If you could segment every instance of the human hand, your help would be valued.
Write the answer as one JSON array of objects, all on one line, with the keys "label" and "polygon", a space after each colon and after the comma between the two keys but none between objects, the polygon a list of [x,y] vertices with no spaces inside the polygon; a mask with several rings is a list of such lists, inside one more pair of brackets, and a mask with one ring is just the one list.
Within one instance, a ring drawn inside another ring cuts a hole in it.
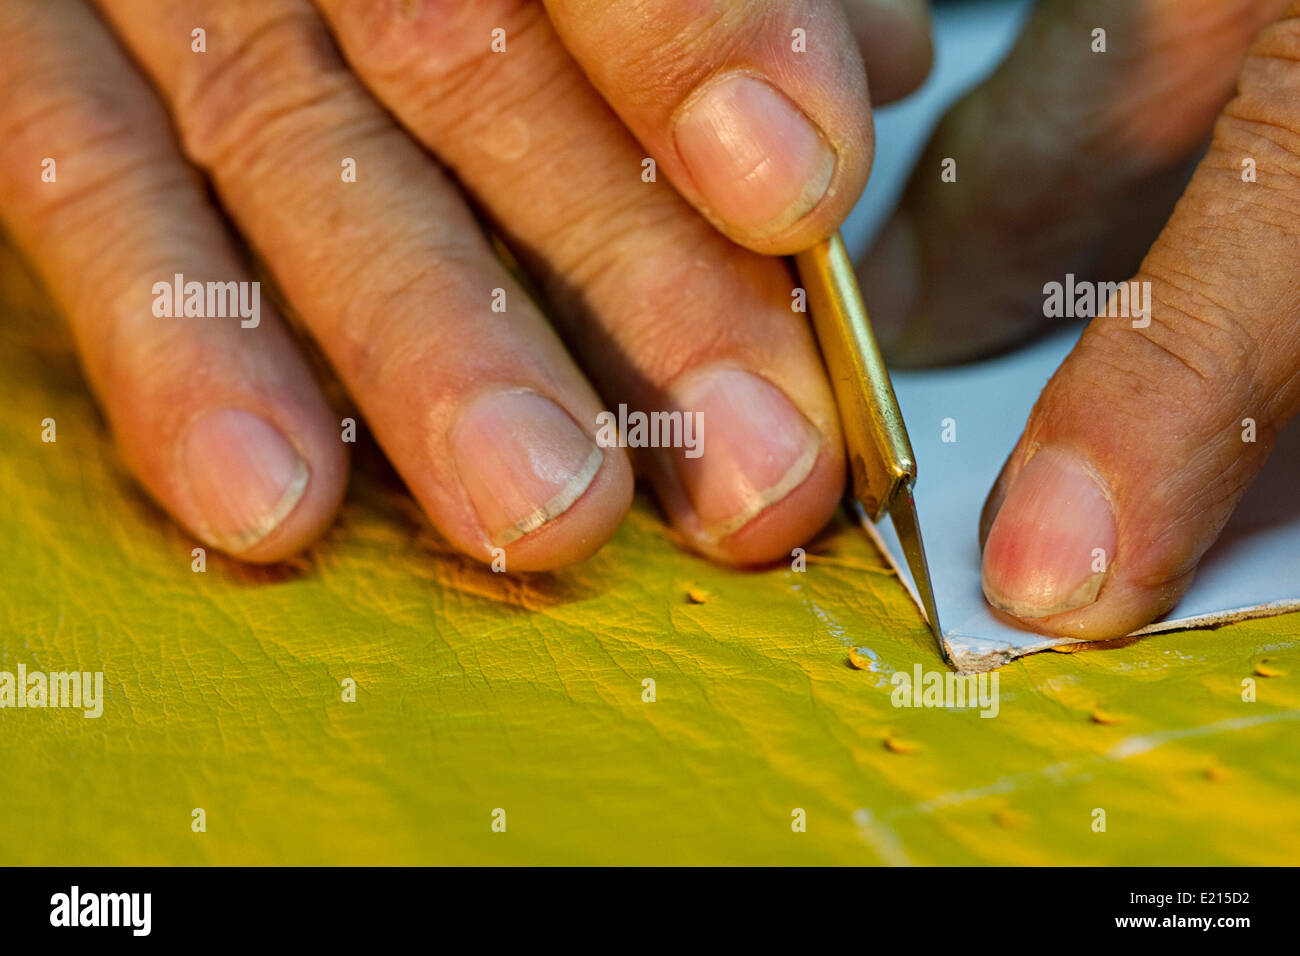
[{"label": "human hand", "polygon": [[[1049,283],[1134,278],[1150,312],[1096,318],[1044,391],[986,504],[980,530],[984,594],[994,607],[1032,629],[1088,640],[1120,637],[1166,613],[1189,587],[1197,565],[1264,462],[1277,434],[1300,409],[1300,6],[1272,0],[1049,0],[1038,7],[1011,57],[990,81],[955,107],[935,135],[898,212],[859,271],[877,329],[893,359],[917,365],[954,361],[994,352],[1053,324],[1044,314]],[[1191,163],[1213,128],[1213,141],[1188,184]],[[957,183],[940,180],[941,163],[956,158]],[[1093,52],[1097,27],[1106,29],[1107,52]]]},{"label": "human hand", "polygon": [[[726,562],[758,562],[785,553],[823,525],[839,499],[845,469],[834,406],[804,317],[791,311],[792,277],[778,255],[809,246],[835,229],[861,191],[871,160],[870,108],[856,32],[878,91],[894,97],[920,81],[929,65],[927,22],[921,0],[835,0],[674,2],[379,0],[100,0],[8,0],[0,15],[0,213],[72,323],[84,367],[129,466],[154,499],[203,541],[247,561],[278,561],[310,543],[331,523],[349,471],[343,433],[286,324],[254,285],[230,229],[248,241],[347,387],[378,442],[440,532],[458,549],[485,561],[504,548],[510,570],[550,569],[588,556],[612,535],[630,501],[633,473],[624,450],[595,444],[598,414],[614,409],[699,411],[707,425],[704,456],[654,448],[641,460],[671,522],[699,551]],[[487,214],[539,285],[569,349],[493,256],[452,176]],[[201,283],[195,312],[243,310],[225,319],[184,314],[192,283]]]}]

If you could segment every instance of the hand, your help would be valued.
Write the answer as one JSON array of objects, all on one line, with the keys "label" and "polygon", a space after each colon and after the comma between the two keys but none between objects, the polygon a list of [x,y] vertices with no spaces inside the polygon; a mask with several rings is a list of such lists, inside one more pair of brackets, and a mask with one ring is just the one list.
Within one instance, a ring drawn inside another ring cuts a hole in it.
[{"label": "hand", "polygon": [[[373,434],[437,528],[455,546],[484,561],[504,547],[510,571],[553,568],[588,556],[613,534],[632,496],[632,469],[623,449],[595,444],[601,411],[691,409],[704,416],[706,454],[652,449],[641,460],[673,525],[700,551],[726,562],[757,562],[784,554],[823,525],[841,495],[844,465],[835,410],[805,318],[791,312],[792,278],[780,258],[831,233],[852,206],[866,179],[873,147],[866,80],[852,23],[879,93],[895,97],[920,82],[929,66],[928,23],[920,0],[773,0],[717,0],[706,15],[682,0],[619,2],[496,0],[99,0],[98,15],[82,0],[6,0],[0,16],[0,207],[6,224],[72,322],[84,366],[130,468],[157,501],[204,542],[248,561],[278,561],[310,543],[328,526],[344,492],[348,463],[343,433],[285,322],[255,288],[229,227],[252,246],[352,395]],[[483,209],[539,285],[569,349],[492,254],[452,177]],[[233,319],[184,315],[191,282],[213,305],[243,308]]]},{"label": "hand", "polygon": [[[999,350],[1044,327],[1044,286],[1074,272],[1080,280],[1120,279],[1137,269],[1135,282],[1151,284],[1150,319],[1097,317],[1044,391],[987,502],[981,526],[983,587],[990,604],[1035,630],[1093,640],[1122,636],[1167,612],[1187,590],[1197,565],[1266,458],[1277,434],[1300,408],[1300,3],[1279,0],[1048,0],[1038,8],[1016,50],[993,78],[954,109],[937,132],[898,213],[860,270],[868,305],[894,359],[917,364],[952,361]],[[1213,141],[1188,184],[1189,162],[1213,129]],[[957,158],[957,183],[939,180],[945,157]],[[1092,52],[1097,27],[1106,29],[1107,52]]]}]

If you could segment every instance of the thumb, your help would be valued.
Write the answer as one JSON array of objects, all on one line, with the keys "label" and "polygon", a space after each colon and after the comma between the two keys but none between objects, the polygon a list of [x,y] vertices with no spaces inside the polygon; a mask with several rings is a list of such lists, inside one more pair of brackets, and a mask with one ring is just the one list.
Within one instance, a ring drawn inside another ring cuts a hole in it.
[{"label": "thumb", "polygon": [[[1281,21],[1265,30],[1255,42],[1239,80],[1239,91],[1217,122],[1213,145],[1139,272],[1128,315],[1111,317],[1124,302],[1119,296],[1096,318],[1043,392],[984,509],[983,586],[990,604],[1038,631],[1094,640],[1122,636],[1167,612],[1189,587],[1195,569],[1267,457],[1277,432],[1300,410],[1300,110],[1300,0],[1295,0]],[[1134,317],[1132,305],[1145,302],[1150,312]]]}]

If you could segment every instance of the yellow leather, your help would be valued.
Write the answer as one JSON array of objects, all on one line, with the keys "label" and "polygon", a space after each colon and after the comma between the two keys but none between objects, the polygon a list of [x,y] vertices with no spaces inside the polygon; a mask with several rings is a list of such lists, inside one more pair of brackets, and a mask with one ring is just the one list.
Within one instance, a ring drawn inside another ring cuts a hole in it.
[{"label": "yellow leather", "polygon": [[[888,680],[894,670],[942,669],[933,642],[903,591],[861,534],[841,519],[811,546],[807,571],[732,572],[708,565],[675,547],[648,501],[639,500],[613,543],[581,568],[524,579],[496,575],[446,551],[374,451],[361,446],[349,496],[334,530],[293,568],[247,569],[210,553],[206,574],[191,571],[191,541],[145,498],[124,472],[80,376],[63,326],[9,262],[4,266],[0,353],[0,669],[103,670],[107,697],[101,719],[66,710],[0,709],[0,864],[691,863],[1293,863],[1300,858],[1300,672],[1296,615],[1141,640],[1115,649],[1035,656],[1000,671],[1000,715],[985,720],[974,710],[893,708]],[[57,443],[41,442],[41,420],[57,419]],[[1242,679],[1256,680],[1258,701],[1242,702]],[[341,701],[344,678],[358,682],[357,702]],[[206,832],[191,830],[193,808],[206,811]],[[493,809],[505,810],[506,832],[492,832]],[[806,832],[792,832],[794,809],[806,811]],[[1106,832],[1093,832],[1095,808],[1106,810]],[[643,702],[643,679],[654,679],[656,702]]]}]

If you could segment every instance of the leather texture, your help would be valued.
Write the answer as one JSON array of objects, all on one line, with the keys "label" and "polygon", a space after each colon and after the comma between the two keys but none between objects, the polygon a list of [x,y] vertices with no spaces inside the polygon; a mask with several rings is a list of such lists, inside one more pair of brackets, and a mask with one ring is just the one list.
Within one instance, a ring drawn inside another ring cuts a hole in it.
[{"label": "leather texture", "polygon": [[[0,709],[0,864],[366,864],[467,863],[1005,864],[1294,863],[1300,856],[1300,661],[1296,615],[1155,637],[1104,650],[1034,655],[999,672],[999,713],[891,705],[891,673],[944,669],[917,611],[863,534],[842,517],[810,547],[807,570],[726,571],[677,548],[648,500],[639,499],[613,544],[581,567],[551,575],[508,578],[453,555],[437,539],[373,447],[359,446],[349,497],[332,532],[293,566],[251,570],[209,553],[206,574],[191,571],[191,541],[126,476],[81,377],[65,329],[29,278],[5,252],[0,320],[0,669],[103,670],[107,700],[98,720],[70,710]],[[57,443],[41,442],[43,418],[57,419]],[[206,832],[191,830],[193,808],[205,809]],[[357,702],[342,701],[344,679],[357,681]],[[806,833],[791,830],[796,807],[806,811]],[[1241,700],[1245,678],[1256,681],[1257,701]],[[505,810],[506,832],[492,830],[494,809]],[[1106,811],[1106,832],[1094,832],[1095,809]],[[655,681],[655,702],[644,701],[644,679]]]}]

